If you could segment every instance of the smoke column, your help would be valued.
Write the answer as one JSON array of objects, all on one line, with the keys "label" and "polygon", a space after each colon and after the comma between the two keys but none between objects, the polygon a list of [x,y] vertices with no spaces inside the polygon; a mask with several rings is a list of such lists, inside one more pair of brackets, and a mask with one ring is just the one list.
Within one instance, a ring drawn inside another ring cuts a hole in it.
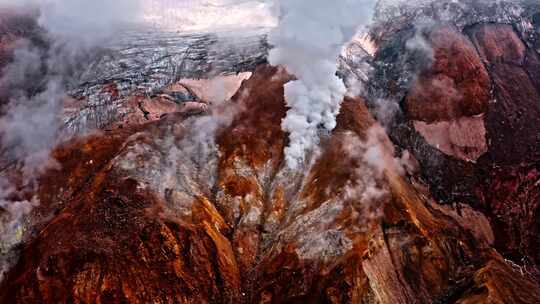
[{"label": "smoke column", "polygon": [[343,81],[336,76],[337,68],[337,59],[344,45],[351,40],[357,31],[371,21],[376,0],[340,0],[336,1],[318,0],[276,0],[274,9],[280,24],[270,33],[269,42],[274,46],[269,55],[269,62],[274,65],[282,65],[299,80],[288,83],[285,87],[285,97],[289,110],[282,124],[283,130],[289,133],[289,144],[285,151],[286,162],[290,169],[295,169],[304,162],[306,153],[313,150],[319,143],[318,129],[322,128],[330,131],[335,128],[337,115],[346,90]]}]

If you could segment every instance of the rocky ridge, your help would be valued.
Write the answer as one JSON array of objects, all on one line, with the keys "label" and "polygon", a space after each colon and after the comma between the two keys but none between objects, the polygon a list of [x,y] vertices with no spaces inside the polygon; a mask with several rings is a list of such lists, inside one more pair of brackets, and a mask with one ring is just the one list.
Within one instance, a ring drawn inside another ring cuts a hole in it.
[{"label": "rocky ridge", "polygon": [[[320,152],[312,155],[302,171],[290,171],[283,164],[283,149],[288,139],[279,126],[286,112],[282,86],[293,78],[282,69],[259,64],[254,73],[234,78],[232,92],[243,82],[230,101],[213,100],[207,81],[202,86],[190,80],[169,81],[151,94],[144,89],[123,91],[121,82],[101,82],[98,92],[67,101],[67,117],[82,117],[80,107],[95,100],[101,103],[102,93],[133,115],[107,115],[97,106],[95,112],[107,118],[96,133],[67,141],[51,154],[61,166],[47,171],[39,180],[37,188],[21,188],[20,199],[37,196],[41,204],[30,214],[27,241],[20,246],[20,259],[0,286],[0,303],[508,303],[539,303],[540,295],[537,272],[538,146],[538,85],[535,80],[538,54],[533,36],[538,30],[533,3],[503,2],[480,7],[469,1],[439,1],[423,6],[404,6],[398,15],[406,19],[389,19],[384,35],[371,34],[377,48],[373,56],[358,43],[341,59],[341,75],[351,84],[361,80],[368,85],[363,97],[346,98],[335,131],[322,137]],[[2,172],[17,180],[20,173],[15,165]],[[433,19],[433,13],[446,10],[452,18]]]},{"label": "rocky ridge", "polygon": [[[463,204],[457,209],[437,205],[423,189],[410,183],[396,165],[393,146],[360,99],[346,99],[336,130],[325,140],[320,157],[314,157],[312,166],[306,172],[291,172],[283,166],[283,147],[287,140],[279,124],[286,111],[282,86],[291,78],[275,67],[259,67],[233,99],[234,115],[229,112],[232,106],[212,109],[212,116],[231,121],[216,130],[216,142],[201,141],[196,130],[210,122],[207,116],[174,115],[155,122],[117,130],[104,136],[97,135],[69,143],[55,151],[54,156],[64,166],[43,176],[39,190],[41,204],[34,216],[55,214],[54,219],[43,223],[37,235],[23,247],[21,258],[1,287],[2,303],[71,302],[144,303],[149,301],[195,303],[293,303],[297,302],[368,303],[423,303],[452,301],[462,303],[497,301],[517,303],[536,303],[540,298],[538,283],[509,264],[489,246],[493,240],[487,219]],[[379,168],[362,157],[365,149],[377,149],[384,162]]]}]

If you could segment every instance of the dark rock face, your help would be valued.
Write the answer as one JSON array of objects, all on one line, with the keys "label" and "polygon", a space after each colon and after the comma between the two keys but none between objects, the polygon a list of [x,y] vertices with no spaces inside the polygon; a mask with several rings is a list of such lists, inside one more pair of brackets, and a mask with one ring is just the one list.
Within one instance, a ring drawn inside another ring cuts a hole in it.
[{"label": "dark rock face", "polygon": [[[536,37],[535,14],[540,8],[531,4],[520,4],[504,1],[492,5],[500,7],[489,15],[489,6],[470,16],[458,14],[459,18],[434,17],[435,22],[421,32],[433,52],[433,60],[430,65],[419,66],[414,64],[414,56],[403,55],[404,61],[392,55],[396,52],[410,53],[405,46],[413,36],[411,26],[431,13],[436,8],[427,6],[421,9],[410,8],[407,21],[393,22],[393,31],[386,32],[375,60],[375,85],[388,88],[388,83],[398,83],[397,89],[386,94],[389,99],[401,103],[403,114],[398,115],[390,127],[391,139],[404,149],[409,149],[420,162],[422,175],[430,185],[431,191],[441,202],[464,201],[487,215],[495,232],[496,246],[504,255],[534,272],[540,260],[538,253],[538,225],[536,217],[540,203],[538,196],[538,173],[540,138],[540,93],[538,53],[534,46]],[[482,23],[484,17],[494,19],[489,23]],[[468,7],[465,0],[460,7]]]},{"label": "dark rock face", "polygon": [[538,266],[540,262],[538,251],[540,247],[540,241],[538,237],[538,232],[540,228],[539,211],[540,191],[538,184],[540,176],[537,164],[530,165],[508,166],[495,167],[486,174],[484,182],[478,185],[476,191],[479,203],[482,209],[486,210],[485,214],[489,217],[496,236],[495,246],[509,258],[525,266],[538,277]]},{"label": "dark rock face", "polygon": [[494,92],[494,100],[486,117],[490,147],[491,160],[498,164],[518,164],[522,162],[532,162],[540,159],[538,148],[540,144],[540,87],[537,79],[538,55],[535,51],[526,47],[520,38],[510,25],[484,25],[470,28],[469,33],[481,56],[489,70],[493,80]]}]

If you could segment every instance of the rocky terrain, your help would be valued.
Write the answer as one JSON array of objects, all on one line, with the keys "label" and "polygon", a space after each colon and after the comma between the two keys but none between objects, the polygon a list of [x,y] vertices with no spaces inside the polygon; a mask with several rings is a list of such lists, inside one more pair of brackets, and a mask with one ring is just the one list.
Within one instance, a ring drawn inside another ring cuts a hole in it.
[{"label": "rocky terrain", "polygon": [[[144,30],[131,30],[122,35],[122,39],[104,47],[103,54],[94,60],[72,85],[69,95],[77,99],[83,99],[83,108],[76,108],[74,116],[66,116],[69,133],[78,133],[87,129],[103,128],[114,122],[118,122],[120,113],[132,109],[131,105],[124,105],[129,97],[135,95],[143,97],[155,97],[174,84],[184,79],[195,79],[231,75],[253,70],[258,64],[264,63],[268,48],[265,42],[266,29],[256,29],[240,33],[224,32],[218,34],[210,33],[181,34],[176,32],[165,32],[158,29],[148,29]],[[197,100],[197,96],[181,88],[177,94],[172,94],[176,103]]]},{"label": "rocky terrain", "polygon": [[[7,201],[38,201],[17,231],[20,244],[12,248],[0,247],[0,254],[17,256],[0,284],[0,303],[540,303],[539,240],[540,170],[540,95],[538,42],[540,7],[533,2],[492,2],[458,1],[382,1],[369,37],[354,41],[340,59],[340,74],[350,86],[363,82],[366,89],[344,99],[336,128],[330,134],[321,134],[321,144],[300,171],[286,167],[283,152],[288,140],[280,125],[287,112],[283,86],[295,78],[282,68],[265,65],[267,46],[262,32],[233,40],[241,51],[217,52],[212,35],[139,34],[111,48],[72,85],[63,109],[64,133],[72,135],[50,153],[56,164],[41,174],[32,185],[25,184],[21,165],[17,160],[0,160],[0,175],[15,183],[17,190]],[[39,30],[17,19],[0,15],[2,65],[10,61],[10,49],[17,37],[39,37]],[[171,43],[162,49],[157,40]]]},{"label": "rocky terrain", "polygon": [[[394,142],[413,153],[422,165],[422,175],[439,201],[447,203],[463,202],[484,213],[489,218],[495,233],[495,246],[506,256],[528,268],[538,277],[539,216],[540,190],[539,184],[540,108],[537,37],[540,32],[538,21],[540,7],[532,1],[519,4],[512,2],[500,2],[478,7],[437,2],[433,7],[425,7],[419,12],[414,9],[416,20],[433,19],[429,28],[422,24],[407,28],[407,22],[393,21],[391,33],[385,33],[375,60],[377,67],[374,95],[384,98],[388,104],[397,103],[402,110],[390,124],[390,134]],[[426,42],[432,57],[429,63],[418,61],[421,42]],[[400,43],[398,37],[414,37],[416,45]],[[436,15],[444,7],[447,14]]]}]

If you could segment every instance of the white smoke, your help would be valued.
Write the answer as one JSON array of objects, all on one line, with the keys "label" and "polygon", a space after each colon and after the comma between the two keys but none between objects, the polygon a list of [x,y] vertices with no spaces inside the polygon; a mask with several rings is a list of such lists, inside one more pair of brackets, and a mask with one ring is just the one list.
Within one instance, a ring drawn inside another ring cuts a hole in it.
[{"label": "white smoke", "polygon": [[7,114],[0,118],[0,137],[2,146],[9,149],[12,156],[25,162],[25,171],[40,171],[49,152],[57,142],[57,134],[61,126],[60,117],[67,84],[73,82],[77,75],[84,72],[85,65],[91,61],[94,50],[113,37],[125,22],[134,20],[139,13],[139,2],[128,0],[112,1],[104,0],[93,1],[77,0],[27,0],[22,3],[18,0],[1,0],[0,9],[7,7],[20,11],[37,12],[37,24],[46,31],[43,38],[49,47],[37,46],[26,40],[22,40],[16,43],[12,63],[3,69],[0,84],[3,93],[9,97],[9,102],[5,110]]},{"label": "white smoke", "polygon": [[430,30],[434,28],[436,25],[435,21],[430,19],[426,20],[422,20],[414,23],[414,36],[408,39],[405,44],[406,51],[413,55],[416,60],[420,60],[420,64],[424,66],[431,66],[435,58],[435,51],[434,51],[431,43],[428,38]]},{"label": "white smoke", "polygon": [[1,110],[0,125],[0,150],[2,159],[17,165],[22,169],[22,180],[16,185],[4,172],[0,172],[0,281],[16,257],[14,249],[25,237],[28,226],[28,215],[38,203],[37,199],[27,200],[18,198],[19,187],[31,188],[35,181],[44,170],[57,164],[50,158],[50,153],[60,141],[59,135],[62,124],[61,117],[68,84],[72,83],[91,61],[96,49],[115,35],[125,23],[135,20],[139,13],[139,1],[125,0],[96,0],[92,1],[80,0],[0,0],[0,10],[9,10],[9,14],[37,19],[37,24],[43,31],[40,45],[34,45],[31,39],[14,42],[13,61],[2,69],[0,81],[0,98],[7,102]]},{"label": "white smoke", "polygon": [[383,198],[388,195],[388,190],[385,184],[381,182],[384,172],[388,165],[383,157],[394,151],[388,151],[383,142],[379,127],[375,126],[367,131],[367,138],[364,142],[353,132],[348,132],[344,138],[343,146],[344,156],[358,161],[359,166],[353,169],[353,174],[343,190],[343,199],[355,203],[355,209],[361,212],[359,219],[362,223],[361,227],[367,229],[375,222],[381,218],[383,206]]},{"label": "white smoke", "polygon": [[98,45],[105,40],[110,38],[120,30],[128,23],[136,23],[138,19],[142,16],[142,3],[138,0],[95,0],[91,1],[83,0],[43,0],[38,2],[40,13],[41,11],[39,22],[48,32],[62,39],[79,43],[84,42],[88,43],[90,48]]},{"label": "white smoke", "polygon": [[269,41],[275,48],[270,51],[269,62],[274,65],[284,65],[289,72],[296,76],[298,80],[287,84],[285,88],[285,98],[290,109],[282,124],[283,129],[289,133],[290,144],[285,150],[285,155],[288,166],[293,169],[305,161],[306,152],[314,149],[319,142],[318,129],[333,130],[336,125],[336,117],[339,112],[341,103],[346,92],[344,82],[336,76],[337,70],[337,60],[344,45],[353,38],[355,34],[362,26],[366,26],[371,20],[376,0],[344,0],[338,1],[316,0],[275,0],[275,9],[279,19],[279,24],[272,32],[269,37]]},{"label": "white smoke", "polygon": [[27,200],[15,200],[10,198],[16,191],[16,190],[7,178],[0,176],[0,210],[2,210],[0,213],[0,282],[2,282],[6,273],[9,269],[11,265],[16,259],[16,254],[12,249],[22,240],[25,233],[25,218],[37,204],[37,199]]},{"label": "white smoke", "polygon": [[366,228],[381,219],[383,215],[384,204],[390,199],[390,190],[387,182],[384,182],[386,174],[390,172],[397,175],[402,175],[415,170],[415,165],[411,155],[406,150],[398,159],[394,146],[387,136],[384,128],[380,124],[375,124],[367,130],[365,139],[361,139],[359,136],[352,132],[347,132],[342,143],[342,147],[344,152],[344,156],[356,160],[359,165],[352,170],[353,174],[343,190],[343,199],[352,202],[355,206],[355,210],[359,211],[361,215],[358,219],[364,224],[360,226]]}]

